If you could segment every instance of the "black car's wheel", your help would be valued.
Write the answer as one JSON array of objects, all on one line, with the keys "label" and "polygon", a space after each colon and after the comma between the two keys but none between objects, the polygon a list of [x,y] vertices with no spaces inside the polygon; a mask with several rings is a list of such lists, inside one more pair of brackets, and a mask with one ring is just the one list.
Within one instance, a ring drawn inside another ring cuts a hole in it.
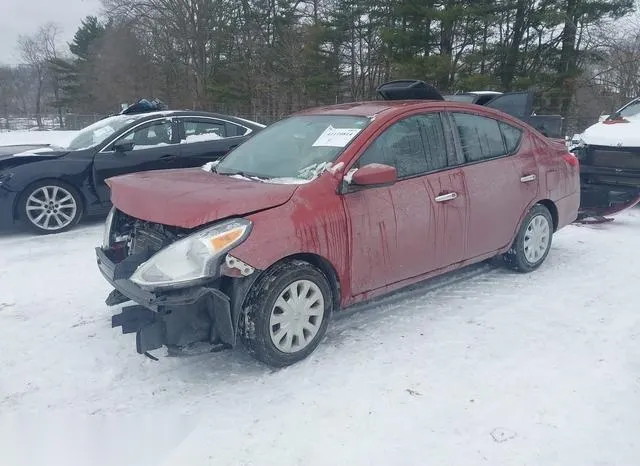
[{"label": "black car's wheel", "polygon": [[315,350],[325,333],[333,308],[333,299],[331,287],[325,275],[318,269],[303,261],[292,261],[276,265],[255,283],[247,299],[245,307],[244,336],[245,344],[251,354],[259,360],[271,366],[282,367],[293,364],[305,358]]},{"label": "black car's wheel", "polygon": [[525,273],[530,272],[536,269],[543,263],[547,256],[551,247],[553,231],[553,221],[549,211],[545,206],[537,204],[533,207],[525,218],[516,237],[511,249],[504,256],[505,262],[512,268],[517,271]]},{"label": "black car's wheel", "polygon": [[60,180],[46,180],[32,185],[23,192],[19,201],[19,212],[21,220],[32,230],[41,234],[59,233],[73,228],[79,221],[82,215],[82,201],[80,196],[74,188]]}]

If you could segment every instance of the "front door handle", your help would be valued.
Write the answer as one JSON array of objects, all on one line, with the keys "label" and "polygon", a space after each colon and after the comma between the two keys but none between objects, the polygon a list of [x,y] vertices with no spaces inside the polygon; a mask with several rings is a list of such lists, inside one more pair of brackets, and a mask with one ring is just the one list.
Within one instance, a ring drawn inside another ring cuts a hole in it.
[{"label": "front door handle", "polygon": [[456,199],[457,197],[457,193],[453,192],[441,195],[435,197],[435,201],[438,202],[443,202]]},{"label": "front door handle", "polygon": [[520,181],[524,183],[534,181],[538,178],[537,177],[535,174],[530,174],[532,175],[527,175],[520,178]]}]

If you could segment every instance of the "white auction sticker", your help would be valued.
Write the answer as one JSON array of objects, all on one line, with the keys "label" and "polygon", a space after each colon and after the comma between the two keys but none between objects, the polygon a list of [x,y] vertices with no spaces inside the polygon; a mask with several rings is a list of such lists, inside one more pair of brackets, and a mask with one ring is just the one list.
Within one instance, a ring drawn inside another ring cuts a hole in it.
[{"label": "white auction sticker", "polygon": [[344,147],[362,130],[357,128],[335,128],[330,125],[317,139],[312,145],[316,147],[320,146],[329,147]]}]

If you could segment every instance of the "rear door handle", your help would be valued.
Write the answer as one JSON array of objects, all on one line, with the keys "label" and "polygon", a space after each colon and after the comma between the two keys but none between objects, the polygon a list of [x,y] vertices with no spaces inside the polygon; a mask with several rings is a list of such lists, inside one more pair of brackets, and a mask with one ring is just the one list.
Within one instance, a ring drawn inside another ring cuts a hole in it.
[{"label": "rear door handle", "polygon": [[456,199],[457,197],[457,193],[453,192],[441,195],[435,197],[435,201],[438,202],[443,202]]},{"label": "rear door handle", "polygon": [[520,178],[520,181],[524,183],[532,181],[535,181],[537,178],[538,177],[534,174],[530,174],[532,175],[527,175]]}]

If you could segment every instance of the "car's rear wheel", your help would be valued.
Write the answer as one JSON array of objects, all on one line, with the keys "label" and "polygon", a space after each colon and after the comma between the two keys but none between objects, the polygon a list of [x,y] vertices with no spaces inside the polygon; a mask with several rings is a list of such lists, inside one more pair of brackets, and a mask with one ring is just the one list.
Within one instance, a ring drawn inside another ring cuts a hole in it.
[{"label": "car's rear wheel", "polygon": [[243,331],[245,343],[250,353],[259,360],[271,366],[282,367],[293,364],[305,358],[315,350],[326,332],[327,327],[333,308],[333,299],[331,287],[325,275],[318,269],[303,261],[292,261],[276,265],[256,282],[246,301],[244,327]]},{"label": "car's rear wheel", "polygon": [[530,272],[538,268],[543,263],[547,256],[551,247],[553,232],[553,221],[549,211],[545,206],[537,204],[533,207],[525,218],[516,237],[511,249],[504,256],[505,262],[512,268],[517,271],[525,273]]},{"label": "car's rear wheel", "polygon": [[33,185],[26,189],[22,194],[19,201],[20,217],[31,230],[41,234],[59,233],[73,228],[79,221],[82,215],[82,199],[75,189],[63,182],[56,180],[47,180]]}]

